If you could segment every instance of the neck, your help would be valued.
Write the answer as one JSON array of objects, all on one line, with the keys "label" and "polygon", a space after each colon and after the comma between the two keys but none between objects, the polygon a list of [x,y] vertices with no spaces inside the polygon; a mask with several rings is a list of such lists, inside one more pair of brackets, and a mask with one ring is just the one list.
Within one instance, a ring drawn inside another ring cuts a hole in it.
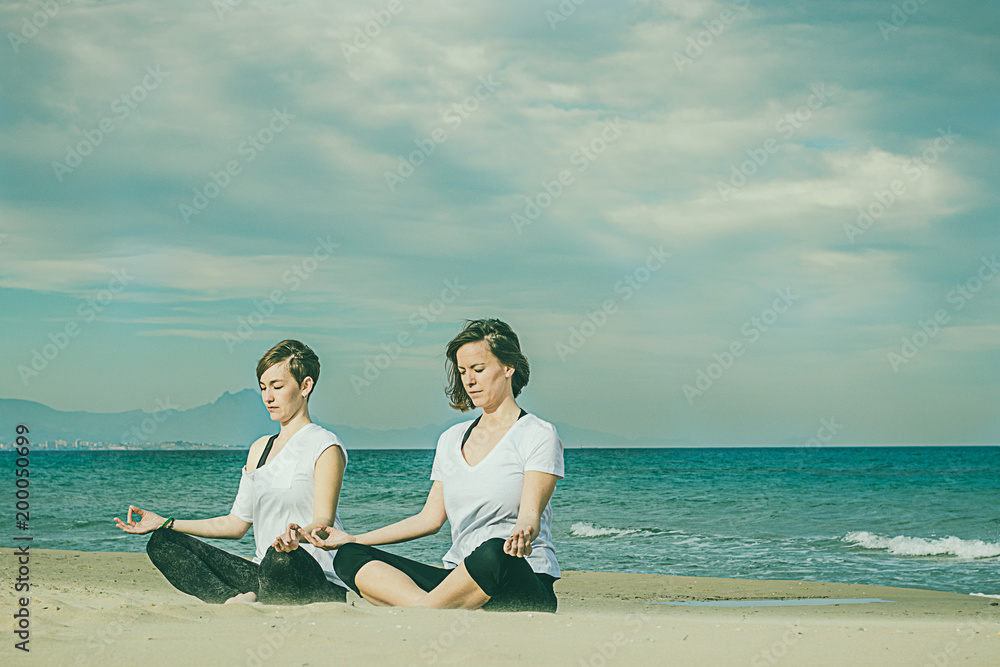
[{"label": "neck", "polygon": [[282,422],[279,435],[279,439],[286,441],[302,428],[308,424],[312,423],[309,414],[307,405],[285,422]]},{"label": "neck", "polygon": [[484,406],[480,424],[489,429],[497,427],[508,427],[518,420],[520,413],[520,409],[511,395],[508,395],[502,402],[494,406]]}]

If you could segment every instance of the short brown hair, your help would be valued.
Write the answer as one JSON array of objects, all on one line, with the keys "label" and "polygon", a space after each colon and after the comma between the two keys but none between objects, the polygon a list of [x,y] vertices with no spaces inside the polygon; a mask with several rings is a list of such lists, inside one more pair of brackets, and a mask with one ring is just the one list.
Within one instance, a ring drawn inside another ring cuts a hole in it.
[{"label": "short brown hair", "polygon": [[297,383],[301,387],[306,377],[312,377],[314,388],[318,381],[320,370],[319,358],[312,349],[298,340],[287,339],[277,344],[265,353],[258,362],[256,370],[258,381],[269,368],[289,360],[289,371]]},{"label": "short brown hair", "polygon": [[467,320],[462,331],[448,343],[446,354],[446,372],[449,378],[450,386],[445,390],[452,408],[465,412],[475,407],[467,393],[457,366],[457,352],[465,344],[486,340],[490,351],[503,365],[513,367],[512,386],[513,397],[517,397],[528,382],[530,371],[528,360],[521,351],[518,338],[509,325],[499,319],[489,318],[487,319]]}]

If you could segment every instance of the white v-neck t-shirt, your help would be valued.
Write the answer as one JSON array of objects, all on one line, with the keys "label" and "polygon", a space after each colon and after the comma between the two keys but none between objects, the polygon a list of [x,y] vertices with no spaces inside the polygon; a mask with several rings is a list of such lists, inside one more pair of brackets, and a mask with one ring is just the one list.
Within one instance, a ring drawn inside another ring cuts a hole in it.
[{"label": "white v-neck t-shirt", "polygon": [[[255,544],[255,556],[252,562],[259,563],[277,536],[285,532],[290,522],[305,526],[313,520],[315,481],[314,476],[316,461],[328,447],[340,446],[346,465],[347,455],[345,447],[336,435],[314,423],[309,423],[295,433],[278,453],[261,467],[249,472],[243,468],[238,492],[231,511],[233,515],[253,525]],[[325,551],[300,540],[299,547],[306,549],[321,566],[328,580],[339,586],[347,588],[334,571],[333,561],[336,551]],[[334,528],[343,529],[338,510],[334,519]]]},{"label": "white v-neck t-shirt", "polygon": [[[451,526],[452,546],[442,560],[447,569],[455,568],[480,545],[491,538],[508,538],[516,525],[525,471],[538,471],[564,477],[563,448],[554,426],[531,414],[525,414],[507,432],[488,454],[474,466],[470,466],[462,454],[462,438],[473,422],[469,421],[454,425],[441,435],[438,442],[431,475],[432,480],[442,482],[446,513]],[[548,574],[559,579],[560,572],[552,543],[551,532],[552,508],[549,502],[541,515],[539,536],[532,542],[533,552],[526,559],[534,572]]]}]

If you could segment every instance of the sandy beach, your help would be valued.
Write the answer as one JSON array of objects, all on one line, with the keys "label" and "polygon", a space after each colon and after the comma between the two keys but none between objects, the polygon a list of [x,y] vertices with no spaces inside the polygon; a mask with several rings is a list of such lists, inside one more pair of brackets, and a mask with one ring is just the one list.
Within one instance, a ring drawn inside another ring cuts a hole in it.
[{"label": "sandy beach", "polygon": [[[1000,665],[1000,603],[995,599],[923,590],[844,584],[580,572],[566,572],[556,586],[560,605],[557,615],[374,608],[351,593],[347,605],[330,603],[296,607],[208,605],[173,589],[142,554],[30,550],[29,655],[14,647],[19,594],[13,592],[18,566],[12,549],[0,549],[0,574],[5,582],[2,664],[86,665],[326,665],[346,659],[353,664],[431,665],[532,663],[559,665],[778,665]],[[650,604],[667,601],[879,598],[888,602],[807,606],[721,607]]]}]

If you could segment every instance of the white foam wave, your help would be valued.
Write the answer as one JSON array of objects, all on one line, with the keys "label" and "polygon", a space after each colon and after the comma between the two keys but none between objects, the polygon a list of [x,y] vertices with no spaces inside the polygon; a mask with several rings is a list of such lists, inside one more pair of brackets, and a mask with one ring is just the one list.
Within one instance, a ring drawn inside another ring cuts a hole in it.
[{"label": "white foam wave", "polygon": [[600,537],[611,536],[618,537],[638,532],[638,529],[619,529],[602,527],[586,522],[577,522],[572,525],[570,531],[571,535],[577,537]]},{"label": "white foam wave", "polygon": [[591,538],[598,537],[609,537],[616,538],[628,535],[634,535],[647,536],[657,534],[651,531],[640,529],[622,529],[599,526],[588,522],[577,522],[572,525],[570,529],[570,535],[577,537]]},{"label": "white foam wave", "polygon": [[842,540],[868,549],[883,550],[890,554],[897,555],[920,556],[948,555],[970,559],[987,558],[1000,556],[1000,542],[985,542],[981,540],[964,540],[957,537],[927,538],[901,536],[891,537],[882,536],[866,531],[855,531],[847,534]]},{"label": "white foam wave", "polygon": [[996,599],[1000,599],[1000,595],[995,595],[979,593],[972,593],[969,595],[976,596]]}]

